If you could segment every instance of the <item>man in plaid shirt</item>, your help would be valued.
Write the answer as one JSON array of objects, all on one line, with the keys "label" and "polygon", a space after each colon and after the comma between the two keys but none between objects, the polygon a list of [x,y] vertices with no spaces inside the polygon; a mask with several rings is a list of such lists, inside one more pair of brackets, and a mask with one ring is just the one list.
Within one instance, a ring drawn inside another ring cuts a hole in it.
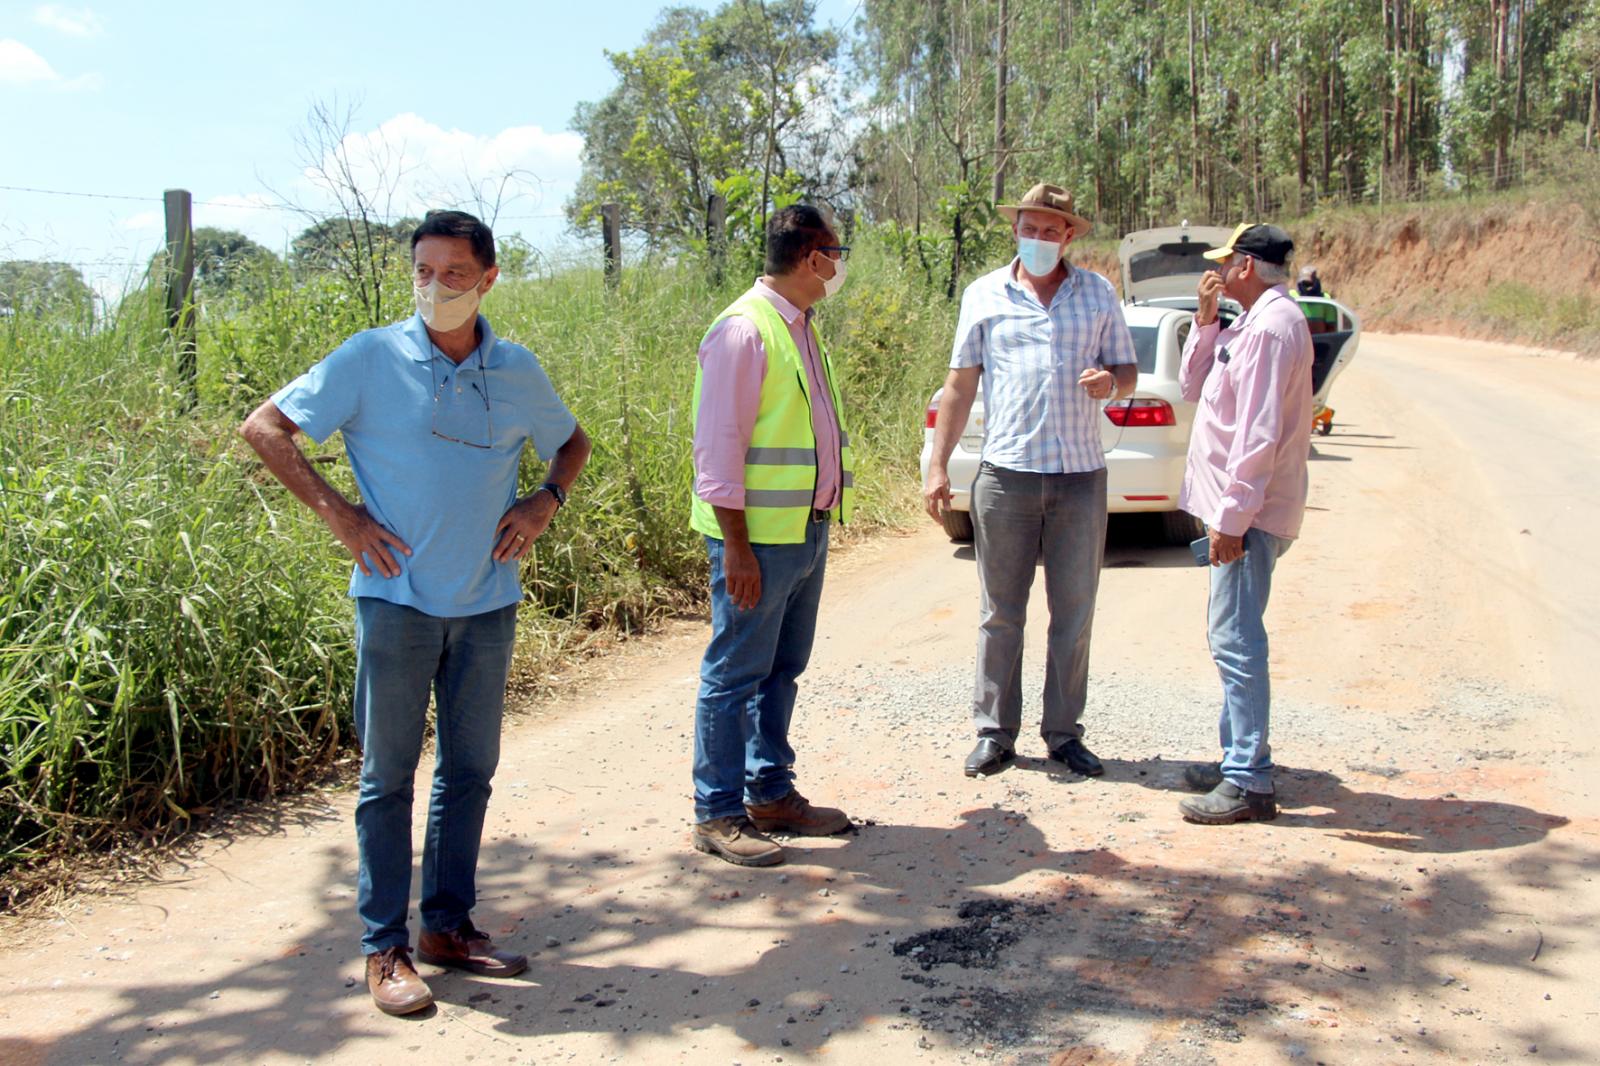
[{"label": "man in plaid shirt", "polygon": [[932,459],[924,487],[924,503],[936,522],[951,503],[947,462],[965,426],[981,380],[987,425],[979,473],[971,489],[981,601],[973,716],[979,740],[963,768],[968,777],[998,773],[1012,765],[1021,724],[1021,670],[1026,609],[1037,560],[1042,558],[1050,618],[1041,733],[1050,756],[1086,777],[1104,772],[1100,761],[1083,743],[1090,635],[1106,526],[1106,474],[1101,441],[1099,402],[1130,395],[1138,382],[1135,349],[1110,280],[1064,261],[1065,246],[1091,226],[1074,212],[1073,196],[1057,185],[1038,184],[1017,204],[998,207],[1012,222],[1019,253],[1009,264],[975,280],[964,292],[950,368],[937,416]]}]

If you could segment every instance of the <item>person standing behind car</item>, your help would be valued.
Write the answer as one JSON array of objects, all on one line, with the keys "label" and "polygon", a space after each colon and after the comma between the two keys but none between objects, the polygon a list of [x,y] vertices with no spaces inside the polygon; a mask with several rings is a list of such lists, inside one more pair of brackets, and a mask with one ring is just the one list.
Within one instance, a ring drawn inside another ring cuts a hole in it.
[{"label": "person standing behind car", "polygon": [[[1226,246],[1203,253],[1222,267],[1203,275],[1198,285],[1199,304],[1182,358],[1179,383],[1184,400],[1197,403],[1179,506],[1204,522],[1208,530],[1209,577],[1208,640],[1224,689],[1219,729],[1224,756],[1220,764],[1191,766],[1185,769],[1185,782],[1208,793],[1179,802],[1183,818],[1206,825],[1272,819],[1277,813],[1269,737],[1268,639],[1263,620],[1276,561],[1300,533],[1307,495],[1312,399],[1313,346],[1305,317],[1287,291],[1293,240],[1277,226],[1240,224]],[[1227,330],[1220,327],[1217,304],[1222,293],[1237,301],[1245,312]]]},{"label": "person standing behind car", "polygon": [[[1337,331],[1338,326],[1338,308],[1331,302],[1332,296],[1324,290],[1318,269],[1312,265],[1308,265],[1300,271],[1295,287],[1289,292],[1299,305],[1307,319],[1310,332],[1314,334]],[[1311,301],[1302,303],[1302,298]]]},{"label": "person standing behind car", "polygon": [[964,291],[951,362],[936,420],[932,457],[923,492],[926,509],[937,523],[952,501],[947,466],[982,380],[987,425],[979,472],[972,487],[972,511],[980,586],[980,620],[973,716],[979,740],[963,766],[968,777],[999,773],[1013,764],[1021,720],[1023,632],[1036,561],[1042,556],[1049,615],[1041,734],[1051,758],[1088,777],[1104,772],[1101,762],[1083,743],[1090,637],[1106,528],[1107,494],[1098,402],[1131,394],[1137,383],[1136,353],[1114,288],[1107,278],[1064,261],[1065,246],[1089,230],[1091,222],[1075,214],[1073,196],[1059,185],[1036,184],[1018,204],[997,208],[1013,225],[1018,254],[1010,263],[973,281]]}]

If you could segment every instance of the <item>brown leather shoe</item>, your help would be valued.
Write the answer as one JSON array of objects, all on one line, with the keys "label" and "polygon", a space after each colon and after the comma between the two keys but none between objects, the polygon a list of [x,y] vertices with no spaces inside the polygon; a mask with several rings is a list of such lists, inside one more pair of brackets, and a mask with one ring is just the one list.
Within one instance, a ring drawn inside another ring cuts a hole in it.
[{"label": "brown leather shoe", "polygon": [[692,842],[696,850],[719,857],[733,864],[744,866],[770,866],[782,863],[786,856],[780,845],[755,830],[748,818],[736,815],[712,819],[695,824],[692,833]]},{"label": "brown leather shoe", "polygon": [[777,801],[758,805],[746,805],[746,810],[753,825],[762,832],[782,832],[806,836],[825,836],[844,832],[850,828],[849,819],[841,809],[814,806],[795,789]]},{"label": "brown leather shoe", "polygon": [[436,932],[424,930],[419,937],[417,955],[420,961],[433,965],[461,970],[489,977],[508,977],[522,972],[528,965],[526,956],[497,949],[488,934],[476,929],[469,920],[452,932]]},{"label": "brown leather shoe", "polygon": [[433,1004],[433,997],[427,985],[418,974],[409,958],[409,948],[401,945],[366,955],[366,975],[368,987],[377,1008],[389,1015],[406,1015],[425,1009]]}]

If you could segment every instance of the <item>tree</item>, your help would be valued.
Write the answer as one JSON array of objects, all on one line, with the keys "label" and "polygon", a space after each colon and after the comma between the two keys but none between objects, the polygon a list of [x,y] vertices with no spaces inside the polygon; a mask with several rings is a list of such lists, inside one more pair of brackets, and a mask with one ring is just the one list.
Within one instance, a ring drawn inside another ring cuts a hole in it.
[{"label": "tree", "polygon": [[197,285],[202,292],[226,293],[246,279],[264,275],[283,265],[280,259],[268,249],[239,232],[211,227],[199,227],[193,231]]},{"label": "tree", "polygon": [[93,293],[77,268],[65,262],[13,260],[0,262],[0,314],[7,316],[29,314],[42,318],[50,316],[81,323],[91,322],[93,314]]},{"label": "tree", "polygon": [[407,172],[403,146],[352,135],[356,106],[335,101],[313,103],[297,142],[304,175],[336,206],[332,214],[319,207],[310,207],[280,195],[285,205],[308,219],[311,224],[294,242],[291,254],[297,268],[336,272],[354,294],[368,324],[375,327],[390,321],[410,294],[393,285],[396,268],[405,261],[405,244],[395,237],[403,229],[407,240],[416,223],[397,218],[395,203]]},{"label": "tree", "polygon": [[812,28],[815,0],[731,0],[711,16],[692,8],[666,8],[638,49],[606,53],[620,83],[605,99],[579,105],[572,126],[585,136],[584,169],[566,212],[576,228],[593,225],[602,202],[620,203],[624,229],[643,235],[653,243],[692,243],[704,238],[709,197],[717,193],[727,197],[730,225],[747,224],[759,235],[769,209],[787,200],[808,183],[804,176],[790,172],[789,152],[797,146],[808,110],[816,103],[817,82],[806,74],[832,62],[839,44],[833,33]]},{"label": "tree", "polygon": [[[211,227],[198,227],[193,230],[196,293],[199,298],[219,297],[238,292],[254,293],[283,266],[282,261],[268,249],[239,232]],[[147,269],[148,277],[159,287],[165,276],[166,253],[164,248],[152,256]]]},{"label": "tree", "polygon": [[346,276],[359,265],[368,264],[383,268],[409,255],[409,240],[419,221],[414,219],[401,219],[393,223],[337,217],[316,221],[291,240],[290,249],[291,264],[297,274],[331,273]]}]

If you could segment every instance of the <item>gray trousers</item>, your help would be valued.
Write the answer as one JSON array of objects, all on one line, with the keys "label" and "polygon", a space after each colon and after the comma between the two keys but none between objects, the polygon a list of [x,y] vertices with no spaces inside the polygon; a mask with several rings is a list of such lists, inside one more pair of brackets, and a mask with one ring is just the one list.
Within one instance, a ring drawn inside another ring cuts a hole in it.
[{"label": "gray trousers", "polygon": [[1093,613],[1103,555],[1106,526],[1106,470],[1066,474],[1043,474],[1006,470],[984,462],[972,487],[972,511],[981,596],[973,718],[978,734],[1013,748],[1021,727],[1023,636],[1028,601],[1037,563],[1043,563],[1049,618],[1041,734],[1048,748],[1082,736]]}]

